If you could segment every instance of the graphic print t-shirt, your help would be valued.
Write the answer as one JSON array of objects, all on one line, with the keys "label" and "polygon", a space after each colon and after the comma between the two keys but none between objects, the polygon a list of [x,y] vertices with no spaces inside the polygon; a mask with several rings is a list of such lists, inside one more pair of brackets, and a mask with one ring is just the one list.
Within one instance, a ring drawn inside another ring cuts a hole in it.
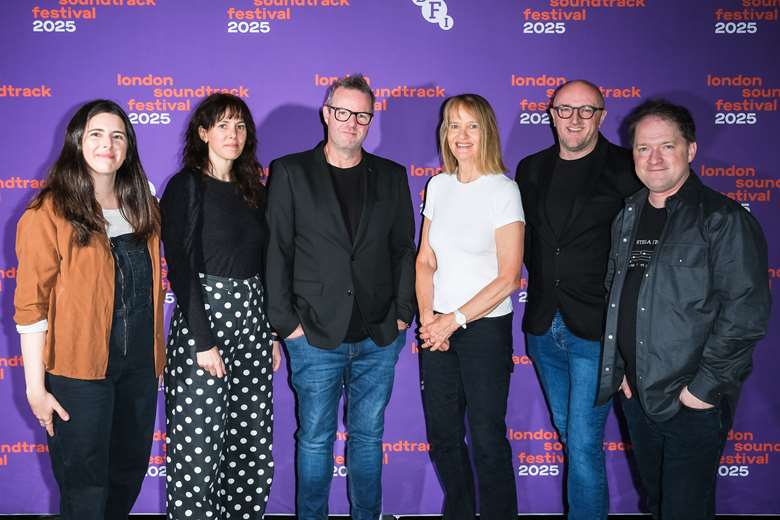
[{"label": "graphic print t-shirt", "polygon": [[637,302],[640,288],[646,269],[654,255],[666,221],[667,215],[665,208],[654,208],[648,201],[642,211],[638,228],[627,267],[626,277],[621,296],[618,326],[618,347],[625,363],[628,382],[633,391],[636,387],[636,332]]}]

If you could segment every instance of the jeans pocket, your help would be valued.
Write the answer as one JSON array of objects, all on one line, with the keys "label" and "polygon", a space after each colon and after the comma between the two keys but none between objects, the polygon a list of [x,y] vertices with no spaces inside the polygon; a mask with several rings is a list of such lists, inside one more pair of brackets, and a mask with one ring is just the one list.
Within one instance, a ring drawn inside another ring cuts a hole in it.
[{"label": "jeans pocket", "polygon": [[290,371],[295,372],[302,370],[305,364],[306,354],[306,349],[310,348],[306,341],[305,334],[298,337],[290,339],[284,339],[283,341],[288,353],[288,357],[290,365]]},{"label": "jeans pocket", "polygon": [[720,407],[716,406],[709,408],[702,409],[690,407],[681,402],[680,403],[681,407],[681,411],[695,415],[720,414]]},{"label": "jeans pocket", "polygon": [[298,347],[301,343],[305,342],[305,334],[301,334],[303,335],[293,338],[287,338],[283,340],[285,344],[289,347],[290,346]]}]

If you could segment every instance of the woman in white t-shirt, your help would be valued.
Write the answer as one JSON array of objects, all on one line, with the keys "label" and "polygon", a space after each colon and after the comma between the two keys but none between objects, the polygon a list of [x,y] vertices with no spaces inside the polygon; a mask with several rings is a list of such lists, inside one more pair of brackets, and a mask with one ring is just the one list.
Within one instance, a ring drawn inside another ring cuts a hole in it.
[{"label": "woman in white t-shirt", "polygon": [[437,468],[445,496],[444,520],[473,519],[476,512],[473,473],[465,441],[464,416],[467,417],[479,485],[480,514],[483,520],[515,518],[518,512],[511,450],[506,437],[505,415],[512,361],[512,304],[510,295],[519,288],[523,251],[524,217],[518,185],[505,176],[495,114],[487,101],[479,95],[465,94],[450,98],[445,104],[439,134],[445,172],[431,179],[427,188],[420,250],[416,262],[416,291],[420,310],[421,361],[426,424],[433,462]]}]

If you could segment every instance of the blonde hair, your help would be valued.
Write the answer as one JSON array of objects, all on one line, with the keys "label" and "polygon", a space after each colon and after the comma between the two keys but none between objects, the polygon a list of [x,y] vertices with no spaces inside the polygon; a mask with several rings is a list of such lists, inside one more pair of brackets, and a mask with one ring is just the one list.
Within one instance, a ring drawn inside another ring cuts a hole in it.
[{"label": "blonde hair", "polygon": [[481,173],[502,173],[507,171],[502,159],[499,135],[495,113],[487,100],[478,94],[463,94],[449,98],[445,103],[442,110],[442,120],[439,130],[439,142],[444,169],[444,171],[451,173],[456,171],[458,162],[451,150],[447,141],[447,136],[452,112],[460,108],[464,108],[474,116],[479,124],[480,134],[480,142],[477,166]]}]

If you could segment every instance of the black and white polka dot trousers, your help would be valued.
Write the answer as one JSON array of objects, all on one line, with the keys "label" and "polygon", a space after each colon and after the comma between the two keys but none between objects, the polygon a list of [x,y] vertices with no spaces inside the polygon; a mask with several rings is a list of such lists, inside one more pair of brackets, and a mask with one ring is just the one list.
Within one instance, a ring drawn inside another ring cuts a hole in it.
[{"label": "black and white polka dot trousers", "polygon": [[172,318],[168,342],[165,387],[167,438],[167,519],[262,519],[273,478],[272,441],[273,408],[272,403],[272,353],[271,330],[263,311],[262,285],[259,277],[243,280],[200,274],[204,297],[213,335],[217,340],[227,373],[225,378],[212,377],[197,365],[193,338],[178,307]]}]

